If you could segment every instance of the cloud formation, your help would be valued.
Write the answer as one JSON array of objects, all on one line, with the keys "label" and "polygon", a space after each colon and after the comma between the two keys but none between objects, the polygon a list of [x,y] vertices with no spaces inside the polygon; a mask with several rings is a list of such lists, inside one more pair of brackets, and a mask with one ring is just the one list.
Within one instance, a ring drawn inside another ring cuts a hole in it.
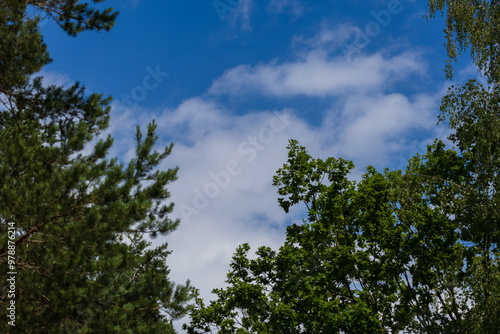
[{"label": "cloud formation", "polygon": [[349,63],[340,55],[330,57],[324,51],[312,50],[302,59],[292,62],[260,64],[254,66],[240,65],[227,71],[213,83],[208,92],[212,95],[228,94],[232,95],[254,93],[270,96],[286,97],[302,95],[313,97],[338,96],[343,94],[373,90],[379,91],[391,84],[406,78],[415,73],[422,73],[425,69],[416,53],[406,52],[398,55],[386,56],[380,53],[360,56]]}]

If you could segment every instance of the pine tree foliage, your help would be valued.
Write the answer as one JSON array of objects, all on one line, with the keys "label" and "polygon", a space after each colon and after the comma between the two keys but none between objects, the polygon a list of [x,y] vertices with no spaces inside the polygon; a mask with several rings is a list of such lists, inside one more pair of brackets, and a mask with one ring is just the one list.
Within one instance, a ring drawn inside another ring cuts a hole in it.
[{"label": "pine tree foliage", "polygon": [[[108,31],[113,26],[118,13],[111,8],[100,10],[93,5],[104,2],[104,0],[94,0],[90,3],[77,0],[1,0],[0,5],[0,23],[2,28],[0,32],[0,43],[2,47],[0,51],[0,76],[2,80],[0,84],[0,92],[6,94],[13,94],[13,89],[22,87],[30,76],[37,72],[50,61],[43,39],[38,30],[38,24],[42,18],[52,19],[65,31],[71,36],[75,36],[84,30],[103,30]],[[30,11],[37,15],[29,15]]]},{"label": "pine tree foliage", "polygon": [[[0,331],[14,333],[131,333],[174,332],[172,321],[186,315],[193,290],[189,283],[177,285],[168,279],[169,270],[165,262],[168,255],[167,243],[153,248],[147,237],[167,235],[176,229],[180,221],[169,219],[174,204],[169,202],[168,184],[176,179],[177,168],[159,170],[159,164],[171,154],[172,145],[156,152],[156,124],[152,121],[145,134],[137,128],[135,157],[126,164],[107,156],[114,140],[100,136],[109,125],[110,99],[98,94],[87,95],[83,86],[77,83],[68,88],[42,85],[42,78],[35,77],[37,72],[50,61],[46,46],[38,30],[40,19],[28,13],[28,7],[35,7],[53,19],[72,37],[85,30],[110,30],[117,14],[111,9],[97,10],[92,5],[73,0],[0,1],[0,262],[3,268],[0,278],[5,283],[8,268],[9,240],[15,244],[16,310],[15,326],[10,326],[5,319],[0,324]],[[5,310],[11,301],[4,286],[0,294],[0,308]],[[8,233],[9,227],[14,227],[14,234]]]}]

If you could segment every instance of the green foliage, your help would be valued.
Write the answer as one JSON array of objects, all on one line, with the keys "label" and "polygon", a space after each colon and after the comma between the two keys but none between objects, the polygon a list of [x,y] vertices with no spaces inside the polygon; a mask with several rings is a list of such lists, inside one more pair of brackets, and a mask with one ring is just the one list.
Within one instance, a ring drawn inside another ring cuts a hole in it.
[{"label": "green foliage", "polygon": [[429,5],[431,17],[438,11],[446,14],[446,36],[449,59],[447,73],[450,79],[452,74],[451,62],[461,52],[470,49],[473,62],[478,66],[479,72],[488,79],[488,88],[473,79],[461,86],[452,86],[442,101],[440,122],[446,122],[453,131],[450,138],[459,149],[465,160],[462,169],[466,171],[457,184],[443,188],[441,192],[443,208],[453,215],[459,227],[460,239],[467,247],[464,253],[467,268],[464,280],[467,286],[463,293],[474,302],[470,304],[462,326],[465,333],[497,333],[499,326],[500,312],[498,246],[500,238],[499,224],[500,184],[499,176],[500,162],[499,158],[500,124],[499,97],[498,83],[500,79],[498,30],[500,17],[500,3],[496,1],[439,1],[430,0]]},{"label": "green foliage", "polygon": [[314,159],[293,139],[290,143],[288,161],[273,179],[278,189],[280,206],[287,212],[292,205],[303,202],[308,210],[308,220],[288,226],[285,243],[277,252],[265,247],[258,248],[255,259],[248,258],[249,246],[244,244],[234,254],[227,280],[228,288],[213,290],[218,298],[207,306],[199,298],[190,324],[184,326],[188,333],[216,332],[225,333],[486,333],[498,309],[497,288],[490,291],[485,284],[494,284],[498,278],[498,261],[491,260],[487,267],[474,264],[488,258],[482,257],[475,239],[461,239],[470,226],[455,218],[463,210],[460,192],[474,180],[467,168],[471,162],[453,150],[448,150],[440,140],[429,146],[427,155],[411,158],[406,172],[385,170],[382,174],[370,166],[360,182],[350,181],[347,177],[354,164],[342,159]]},{"label": "green foliage", "polygon": [[0,3],[0,76],[0,93],[7,95],[13,95],[15,91],[25,85],[31,75],[40,70],[42,67],[50,62],[49,56],[46,50],[46,46],[38,29],[39,18],[29,18],[25,12],[25,8],[18,1],[11,1],[12,4],[9,6],[3,2]]},{"label": "green foliage", "polygon": [[[15,91],[23,87],[31,76],[51,61],[48,54],[42,37],[39,32],[38,25],[42,16],[51,18],[71,36],[75,36],[85,30],[108,30],[113,26],[118,13],[109,8],[102,10],[97,9],[91,4],[77,0],[5,0],[0,2],[0,53],[0,93],[10,96],[14,95]],[[28,13],[28,8],[33,10],[39,15],[32,15]],[[104,2],[104,0],[94,0],[91,2],[95,4]]]},{"label": "green foliage", "polygon": [[[157,166],[172,152],[172,144],[159,152],[154,150],[157,139],[154,120],[149,126],[145,135],[137,128],[137,145],[135,157],[125,164],[107,156],[114,140],[100,136],[109,125],[110,99],[98,94],[85,95],[84,87],[77,83],[68,88],[42,86],[41,79],[32,76],[50,60],[38,29],[39,18],[31,18],[27,13],[28,6],[36,7],[51,17],[72,37],[85,30],[108,30],[113,25],[116,14],[110,9],[100,11],[87,4],[72,0],[0,1],[0,3],[0,125],[0,262],[3,267],[0,279],[5,282],[8,269],[8,240],[15,243],[16,313],[15,327],[8,326],[6,319],[0,323],[1,332],[20,333],[129,333],[174,332],[172,321],[185,315],[194,292],[188,281],[185,285],[176,285],[168,279],[169,270],[165,262],[168,255],[167,243],[153,248],[147,237],[170,234],[180,222],[169,218],[174,206],[166,202],[170,196],[167,185],[176,179],[177,168],[160,171]],[[11,300],[6,289],[1,289],[0,307],[5,311]],[[9,234],[8,229],[13,227],[15,234]]]},{"label": "green foliage", "polygon": [[71,36],[75,36],[81,32],[87,30],[103,30],[108,31],[113,27],[118,13],[111,8],[107,8],[103,10],[96,9],[95,4],[103,3],[106,0],[93,0],[89,1],[71,0],[9,0],[4,1],[9,8],[15,2],[21,11],[26,11],[26,6],[30,6],[49,16],[66,32]]},{"label": "green foliage", "polygon": [[443,99],[441,121],[448,121],[449,125],[455,131],[450,137],[467,159],[466,169],[470,172],[470,180],[458,194],[461,198],[460,212],[456,212],[456,217],[465,228],[461,239],[477,244],[482,250],[488,250],[492,248],[497,252],[500,239],[500,232],[498,223],[500,219],[500,181],[499,177],[500,167],[500,116],[499,95],[500,91],[498,87],[488,90],[472,79],[464,86],[457,88],[452,87],[447,96]]},{"label": "green foliage", "polygon": [[470,49],[472,60],[491,82],[498,82],[500,79],[499,54],[500,30],[500,3],[495,0],[476,0],[472,1],[440,0],[428,0],[429,12],[428,17],[433,18],[437,12],[441,12],[446,18],[445,36],[446,40],[445,44],[449,58],[447,59],[446,72],[447,78],[451,79],[453,71],[452,64],[463,51]]}]

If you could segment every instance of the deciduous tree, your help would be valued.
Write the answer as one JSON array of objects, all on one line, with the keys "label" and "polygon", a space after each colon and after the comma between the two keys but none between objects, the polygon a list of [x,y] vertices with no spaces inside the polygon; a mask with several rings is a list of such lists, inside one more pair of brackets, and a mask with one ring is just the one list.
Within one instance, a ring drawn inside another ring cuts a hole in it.
[{"label": "deciduous tree", "polygon": [[443,181],[456,183],[468,178],[463,158],[452,150],[446,150],[440,141],[432,145],[426,155],[413,157],[406,172],[385,170],[382,174],[370,166],[360,182],[350,181],[347,176],[354,164],[342,159],[330,158],[326,160],[314,159],[296,141],[290,141],[289,161],[278,172],[274,183],[278,188],[280,206],[286,211],[295,204],[304,203],[308,210],[308,217],[300,224],[293,224],[287,228],[286,242],[277,252],[263,246],[256,251],[256,260],[248,257],[249,245],[242,245],[234,255],[227,281],[229,288],[214,290],[219,298],[206,306],[199,298],[197,307],[192,313],[192,323],[185,326],[189,333],[204,333],[212,330],[225,333],[394,333],[407,331],[431,333],[454,332],[463,324],[471,297],[460,295],[468,285],[463,281],[466,247],[460,240],[459,223],[439,205],[442,194]]},{"label": "deciduous tree", "polygon": [[441,11],[446,15],[446,43],[449,59],[446,69],[448,78],[452,78],[452,63],[460,52],[470,48],[473,61],[487,80],[487,88],[475,80],[452,87],[443,99],[439,121],[447,123],[452,133],[450,139],[457,149],[447,149],[440,140],[429,146],[425,155],[414,155],[405,171],[385,170],[382,174],[369,166],[361,182],[349,181],[348,172],[354,165],[342,159],[330,158],[326,160],[314,159],[295,141],[290,141],[288,162],[277,174],[273,182],[278,188],[280,206],[287,212],[291,206],[303,202],[307,208],[307,218],[300,224],[293,224],[287,228],[286,242],[277,252],[261,246],[252,260],[248,255],[250,247],[246,244],[238,248],[233,258],[226,288],[213,290],[218,298],[206,305],[199,297],[190,324],[184,325],[190,334],[216,331],[224,333],[497,333],[500,326],[500,269],[498,244],[500,237],[500,105],[498,83],[500,78],[498,36],[500,2],[496,1],[465,1],[429,0],[429,17]]}]

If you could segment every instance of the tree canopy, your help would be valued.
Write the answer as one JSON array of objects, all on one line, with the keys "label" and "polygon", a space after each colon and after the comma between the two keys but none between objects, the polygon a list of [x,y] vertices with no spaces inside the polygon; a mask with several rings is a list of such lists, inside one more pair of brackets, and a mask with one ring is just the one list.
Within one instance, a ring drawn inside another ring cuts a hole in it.
[{"label": "tree canopy", "polygon": [[436,141],[423,156],[417,155],[410,160],[407,171],[385,171],[381,173],[369,166],[360,183],[348,180],[348,172],[354,167],[352,162],[341,159],[314,159],[293,139],[289,146],[289,161],[277,173],[273,182],[278,188],[280,206],[286,211],[300,202],[307,206],[308,217],[300,224],[293,224],[287,228],[285,244],[277,251],[261,246],[251,258],[248,244],[240,246],[234,254],[227,280],[228,288],[213,290],[218,298],[207,305],[199,298],[190,324],[185,327],[189,333],[219,332],[224,333],[496,333],[498,326],[498,288],[500,276],[496,232],[484,228],[485,221],[466,218],[472,211],[477,216],[491,215],[490,208],[496,198],[480,198],[486,205],[480,207],[469,200],[477,194],[468,194],[469,187],[476,189],[476,179],[469,167],[475,162],[464,158],[465,153],[446,148],[442,142]]}]

